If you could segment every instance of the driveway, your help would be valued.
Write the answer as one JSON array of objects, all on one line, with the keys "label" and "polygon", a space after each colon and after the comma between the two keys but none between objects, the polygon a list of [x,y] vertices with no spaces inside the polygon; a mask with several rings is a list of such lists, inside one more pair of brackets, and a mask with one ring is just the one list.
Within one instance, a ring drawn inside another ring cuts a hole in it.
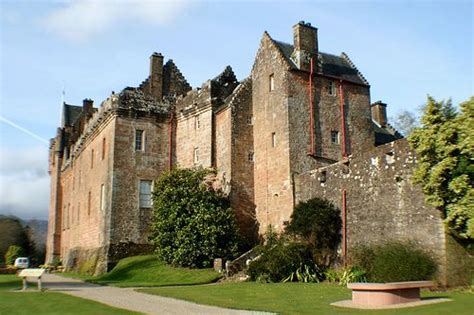
[{"label": "driveway", "polygon": [[101,303],[120,308],[147,314],[167,314],[188,315],[186,314],[228,315],[272,314],[263,312],[235,310],[197,304],[181,300],[142,293],[134,291],[132,288],[120,288],[108,286],[102,286],[88,283],[78,280],[64,277],[54,274],[45,274],[43,277],[43,287],[51,291],[56,291],[78,297],[96,301]]}]

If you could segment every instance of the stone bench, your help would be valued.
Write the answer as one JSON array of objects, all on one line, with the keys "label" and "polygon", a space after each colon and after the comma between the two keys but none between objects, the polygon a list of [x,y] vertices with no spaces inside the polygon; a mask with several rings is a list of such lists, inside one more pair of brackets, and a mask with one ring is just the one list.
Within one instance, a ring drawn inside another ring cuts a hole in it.
[{"label": "stone bench", "polygon": [[420,301],[420,288],[429,288],[434,286],[433,281],[411,281],[407,282],[375,283],[349,283],[347,288],[352,289],[352,304],[365,307],[373,307],[390,305],[413,302]]},{"label": "stone bench", "polygon": [[45,271],[45,269],[24,269],[19,272],[18,277],[22,278],[23,282],[23,286],[21,290],[26,291],[28,287],[27,280],[28,277],[32,277],[37,279],[37,284],[39,292],[40,291],[42,291],[42,285],[41,278],[43,275]]}]

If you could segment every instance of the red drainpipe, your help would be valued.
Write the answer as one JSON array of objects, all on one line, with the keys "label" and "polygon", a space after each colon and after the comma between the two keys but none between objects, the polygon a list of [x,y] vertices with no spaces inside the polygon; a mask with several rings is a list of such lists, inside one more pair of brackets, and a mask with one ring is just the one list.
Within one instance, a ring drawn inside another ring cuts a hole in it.
[{"label": "red drainpipe", "polygon": [[310,65],[309,86],[309,97],[310,103],[309,101],[310,107],[310,131],[309,129],[310,135],[310,149],[308,154],[312,156],[316,155],[315,154],[315,149],[314,128],[314,107],[312,90],[313,88],[313,58],[311,58],[310,61]]},{"label": "red drainpipe", "polygon": [[346,145],[346,133],[344,107],[344,93],[342,80],[340,80],[339,83],[340,106],[341,118],[341,125],[342,139],[341,143],[342,155],[343,159],[347,158]]},{"label": "red drainpipe", "polygon": [[346,232],[347,234],[346,223],[346,191],[344,188],[342,191],[342,253],[344,262],[345,264],[347,252],[347,237]]},{"label": "red drainpipe", "polygon": [[168,166],[170,171],[171,169],[172,171],[172,146],[173,128],[174,112],[172,109],[169,121],[168,136],[169,155],[168,153],[169,164]]}]

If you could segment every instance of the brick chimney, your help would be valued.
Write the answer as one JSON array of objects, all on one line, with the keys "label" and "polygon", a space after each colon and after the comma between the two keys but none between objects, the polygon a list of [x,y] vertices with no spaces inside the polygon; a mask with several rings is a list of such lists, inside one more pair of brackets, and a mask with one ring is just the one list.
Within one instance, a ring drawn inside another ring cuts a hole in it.
[{"label": "brick chimney", "polygon": [[149,90],[149,94],[158,100],[162,100],[163,86],[163,54],[154,52],[150,57],[150,73]]},{"label": "brick chimney", "polygon": [[293,26],[294,44],[294,50],[292,54],[292,58],[300,70],[310,70],[310,59],[314,57],[313,64],[315,70],[317,63],[318,47],[317,28],[313,27],[310,23],[305,23],[304,21],[300,21],[299,23]]},{"label": "brick chimney", "polygon": [[83,100],[83,113],[85,113],[91,115],[93,112],[93,100],[87,98]]},{"label": "brick chimney", "polygon": [[371,104],[371,111],[372,119],[382,127],[385,127],[387,124],[387,115],[386,110],[387,104],[384,103],[380,101],[374,102],[376,103]]}]

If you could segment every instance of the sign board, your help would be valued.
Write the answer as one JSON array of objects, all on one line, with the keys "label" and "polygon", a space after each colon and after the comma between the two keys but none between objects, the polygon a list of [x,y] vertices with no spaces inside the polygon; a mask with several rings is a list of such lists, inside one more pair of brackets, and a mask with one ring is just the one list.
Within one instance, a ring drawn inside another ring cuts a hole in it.
[{"label": "sign board", "polygon": [[34,277],[38,278],[42,276],[44,274],[45,270],[46,269],[25,269],[21,271],[20,272],[18,276],[21,277]]}]

